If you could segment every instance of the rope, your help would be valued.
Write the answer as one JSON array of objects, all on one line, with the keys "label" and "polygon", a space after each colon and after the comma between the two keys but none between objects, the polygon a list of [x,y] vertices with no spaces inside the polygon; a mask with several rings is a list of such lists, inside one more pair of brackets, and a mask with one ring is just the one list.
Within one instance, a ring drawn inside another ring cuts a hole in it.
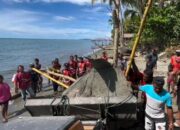
[{"label": "rope", "polygon": [[[63,109],[62,110],[62,114],[63,116],[68,115],[69,115],[69,100],[68,96],[64,95],[63,95],[61,99],[60,103],[62,103]],[[59,105],[60,105],[60,104],[59,103]]]},{"label": "rope", "polygon": [[98,113],[99,115],[100,113],[101,112],[91,109],[87,108],[74,105],[69,105],[72,107],[73,107],[85,110]]},{"label": "rope", "polygon": [[121,102],[117,104],[115,104],[111,106],[110,106],[106,108],[111,108],[123,105],[125,103],[130,100],[133,96],[132,94],[130,95],[125,99]]}]

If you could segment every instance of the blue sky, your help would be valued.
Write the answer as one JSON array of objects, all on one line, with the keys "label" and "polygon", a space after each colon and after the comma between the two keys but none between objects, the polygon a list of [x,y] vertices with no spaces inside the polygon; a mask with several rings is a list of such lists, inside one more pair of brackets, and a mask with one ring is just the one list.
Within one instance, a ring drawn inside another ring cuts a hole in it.
[{"label": "blue sky", "polygon": [[107,20],[110,18],[110,13],[108,5],[102,4],[97,4],[92,7],[91,0],[0,0],[0,38],[40,38],[45,39],[43,38],[50,39],[70,39],[93,38],[105,38],[110,37],[111,27]]}]

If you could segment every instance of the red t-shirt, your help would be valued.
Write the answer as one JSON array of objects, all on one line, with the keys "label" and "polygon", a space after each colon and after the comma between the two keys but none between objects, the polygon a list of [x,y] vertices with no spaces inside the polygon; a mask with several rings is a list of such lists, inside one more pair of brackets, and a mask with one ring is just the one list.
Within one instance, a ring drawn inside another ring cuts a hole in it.
[{"label": "red t-shirt", "polygon": [[71,60],[70,62],[69,60],[69,64],[71,68],[76,69],[77,69],[77,62],[73,60]]},{"label": "red t-shirt", "polygon": [[[63,75],[67,76],[71,76],[72,75],[70,70],[64,69],[63,71]],[[68,84],[66,85],[71,85],[71,81],[69,79],[63,78],[63,83]]]},{"label": "red t-shirt", "polygon": [[67,76],[71,76],[71,71],[70,70],[64,69],[63,71],[63,75]]},{"label": "red t-shirt", "polygon": [[180,56],[172,56],[171,59],[171,64],[173,67],[173,71],[176,72],[180,70]]},{"label": "red t-shirt", "polygon": [[79,64],[78,62],[79,71],[78,72],[79,74],[83,74],[86,70],[86,66],[85,62],[80,62]]},{"label": "red t-shirt", "polygon": [[10,101],[11,96],[10,89],[9,85],[5,83],[1,83],[3,84],[0,84],[0,103],[4,103],[8,101],[9,99]]},{"label": "red t-shirt", "polygon": [[92,67],[92,63],[88,60],[86,60],[85,63],[87,68],[91,69]]},{"label": "red t-shirt", "polygon": [[26,88],[30,87],[31,83],[31,77],[29,73],[25,72],[23,73],[17,73],[15,80],[15,83],[18,84],[19,84],[19,88],[23,90],[28,89]]}]

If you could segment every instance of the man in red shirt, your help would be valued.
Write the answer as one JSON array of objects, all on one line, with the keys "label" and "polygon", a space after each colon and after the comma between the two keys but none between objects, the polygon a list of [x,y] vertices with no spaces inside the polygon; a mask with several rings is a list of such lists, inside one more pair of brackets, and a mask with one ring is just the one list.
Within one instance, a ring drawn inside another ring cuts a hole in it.
[{"label": "man in red shirt", "polygon": [[74,59],[74,56],[70,56],[70,58],[69,63],[68,63],[71,68],[76,69],[77,69],[77,63]]},{"label": "man in red shirt", "polygon": [[35,95],[31,87],[31,78],[30,74],[24,71],[24,66],[20,65],[18,67],[18,72],[15,78],[15,83],[16,87],[20,89],[21,90],[21,94],[24,101],[26,100],[26,93],[27,91],[30,95],[30,97],[35,97]]},{"label": "man in red shirt", "polygon": [[[63,75],[71,77],[72,75],[71,71],[69,67],[69,64],[67,63],[65,63],[64,66],[63,72],[62,70]],[[70,86],[72,83],[69,79],[63,78],[63,83]]]},{"label": "man in red shirt", "polygon": [[68,63],[69,65],[69,70],[70,70],[72,75],[70,75],[74,78],[76,78],[76,72],[78,64],[77,61],[74,60],[74,56],[70,56],[70,59]]},{"label": "man in red shirt", "polygon": [[174,55],[171,57],[171,61],[170,64],[172,65],[174,74],[176,74],[180,69],[180,50],[176,50],[176,55]]},{"label": "man in red shirt", "polygon": [[86,67],[86,71],[89,72],[91,71],[89,70],[91,70],[93,66],[90,60],[90,57],[86,57],[85,63]]},{"label": "man in red shirt", "polygon": [[84,75],[86,71],[86,65],[83,58],[81,57],[79,58],[80,60],[78,64],[78,67],[77,71],[78,77],[80,77]]}]

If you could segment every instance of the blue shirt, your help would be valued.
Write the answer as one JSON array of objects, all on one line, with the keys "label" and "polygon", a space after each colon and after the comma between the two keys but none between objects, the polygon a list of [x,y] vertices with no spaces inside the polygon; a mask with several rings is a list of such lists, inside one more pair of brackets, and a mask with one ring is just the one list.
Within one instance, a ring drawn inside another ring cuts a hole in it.
[{"label": "blue shirt", "polygon": [[157,94],[154,90],[154,86],[152,85],[145,85],[140,87],[140,90],[146,93],[147,102],[146,103],[146,113],[153,118],[164,118],[165,116],[165,110],[164,112],[165,105],[168,107],[172,107],[172,99],[170,93],[163,89],[163,91],[161,93]]}]

